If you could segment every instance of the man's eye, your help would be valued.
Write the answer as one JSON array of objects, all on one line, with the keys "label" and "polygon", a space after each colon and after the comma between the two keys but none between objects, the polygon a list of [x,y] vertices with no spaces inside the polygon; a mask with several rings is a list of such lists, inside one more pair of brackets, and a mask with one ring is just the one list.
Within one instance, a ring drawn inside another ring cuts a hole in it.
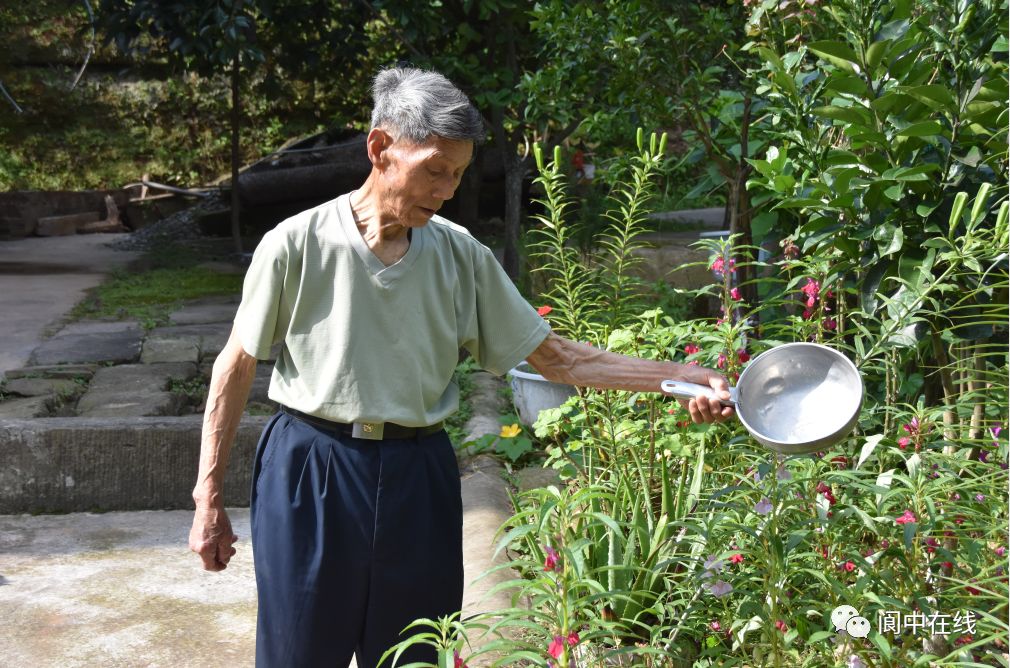
[{"label": "man's eye", "polygon": [[433,177],[437,177],[442,176],[443,172],[438,170],[428,169],[429,174]]}]

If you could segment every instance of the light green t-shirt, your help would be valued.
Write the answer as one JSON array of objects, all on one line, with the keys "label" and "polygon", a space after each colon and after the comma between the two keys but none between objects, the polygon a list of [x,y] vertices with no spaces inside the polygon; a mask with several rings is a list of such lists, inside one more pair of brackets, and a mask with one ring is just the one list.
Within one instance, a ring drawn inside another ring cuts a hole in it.
[{"label": "light green t-shirt", "polygon": [[245,282],[235,324],[244,350],[259,359],[268,359],[272,345],[283,342],[272,376],[269,392],[271,400],[312,415],[339,422],[391,422],[407,426],[426,426],[446,418],[458,408],[458,389],[451,380],[461,347],[467,349],[481,367],[499,376],[530,355],[546,337],[550,327],[520,295],[489,249],[474,239],[465,229],[435,215],[425,227],[413,229],[409,250],[396,264],[386,267],[370,250],[355,225],[347,194],[285,220],[265,235],[255,252]]}]

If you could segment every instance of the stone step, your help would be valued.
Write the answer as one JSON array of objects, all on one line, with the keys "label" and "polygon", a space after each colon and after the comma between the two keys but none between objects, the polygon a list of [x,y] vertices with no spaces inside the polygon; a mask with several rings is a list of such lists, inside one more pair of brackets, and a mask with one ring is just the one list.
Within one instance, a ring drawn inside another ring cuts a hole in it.
[{"label": "stone step", "polygon": [[78,400],[77,409],[80,417],[138,417],[179,415],[181,410],[186,404],[186,397],[168,390],[172,379],[190,380],[198,373],[194,363],[165,363],[161,364],[131,364],[103,368],[96,372],[86,393]]},{"label": "stone step", "polygon": [[101,214],[97,212],[86,212],[73,214],[42,217],[38,219],[35,234],[39,236],[64,236],[77,234],[79,229],[87,224],[101,220]]},{"label": "stone step", "polygon": [[96,364],[70,364],[66,365],[36,366],[25,367],[6,371],[4,375],[9,380],[24,378],[72,379],[81,378],[90,380],[100,366]]}]

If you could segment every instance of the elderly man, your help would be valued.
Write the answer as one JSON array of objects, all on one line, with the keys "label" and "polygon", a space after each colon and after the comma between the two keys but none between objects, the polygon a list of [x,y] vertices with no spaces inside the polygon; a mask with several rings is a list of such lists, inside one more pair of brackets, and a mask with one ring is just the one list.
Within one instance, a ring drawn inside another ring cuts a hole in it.
[{"label": "elderly man", "polygon": [[[457,409],[458,392],[451,380],[461,346],[485,369],[500,375],[525,358],[551,380],[578,385],[655,392],[665,377],[703,383],[728,399],[726,379],[710,369],[630,358],[573,343],[550,332],[548,324],[521,297],[489,251],[461,228],[435,214],[453,195],[485,131],[481,117],[463,93],[438,73],[396,67],[379,73],[374,82],[374,109],[366,146],[373,170],[361,188],[280,223],[263,238],[250,265],[230,340],[214,364],[205,417],[190,545],[210,571],[227,567],[236,540],[223,505],[222,486],[228,454],[259,359],[267,359],[274,344],[283,343],[272,377],[269,396],[283,407],[267,424],[256,452],[251,507],[252,535],[258,594],[257,665],[261,667],[346,666],[355,654],[359,668],[373,668],[409,622],[420,617],[436,618],[460,610],[462,598],[462,516],[458,467],[441,421]],[[723,420],[733,412],[713,399],[690,400],[690,415],[697,422]]]}]

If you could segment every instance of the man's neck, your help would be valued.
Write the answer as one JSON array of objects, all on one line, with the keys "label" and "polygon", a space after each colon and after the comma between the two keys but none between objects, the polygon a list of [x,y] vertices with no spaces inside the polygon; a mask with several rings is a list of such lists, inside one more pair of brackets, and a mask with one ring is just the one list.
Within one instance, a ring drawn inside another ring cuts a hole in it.
[{"label": "man's neck", "polygon": [[377,190],[371,176],[361,188],[350,193],[350,204],[357,229],[371,251],[388,266],[399,260],[406,252],[409,247],[410,239],[409,228],[403,225],[394,217],[384,213],[379,201]]}]

